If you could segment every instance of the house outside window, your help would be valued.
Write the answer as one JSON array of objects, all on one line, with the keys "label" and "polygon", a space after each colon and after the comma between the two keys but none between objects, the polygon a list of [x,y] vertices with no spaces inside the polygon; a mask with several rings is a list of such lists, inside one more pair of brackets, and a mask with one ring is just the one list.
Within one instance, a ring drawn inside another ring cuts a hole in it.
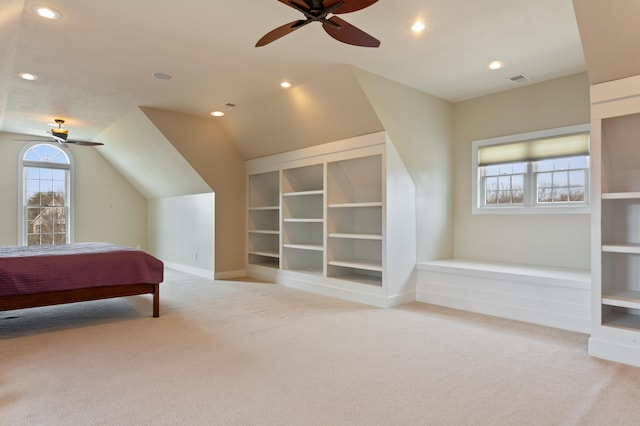
[{"label": "house outside window", "polygon": [[589,125],[578,125],[561,128],[475,141],[472,144],[472,178],[473,192],[472,209],[474,214],[589,213]]},{"label": "house outside window", "polygon": [[20,186],[19,239],[20,245],[40,245],[51,244],[56,245],[70,243],[72,239],[71,232],[71,203],[72,199],[71,188],[72,159],[68,150],[51,143],[36,143],[25,146],[20,155]]}]

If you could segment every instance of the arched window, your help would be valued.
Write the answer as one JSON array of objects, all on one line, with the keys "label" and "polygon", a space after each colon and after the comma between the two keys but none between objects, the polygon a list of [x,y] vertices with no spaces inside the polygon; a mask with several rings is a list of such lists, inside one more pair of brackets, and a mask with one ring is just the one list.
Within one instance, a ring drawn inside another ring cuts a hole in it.
[{"label": "arched window", "polygon": [[71,188],[72,158],[68,150],[51,143],[36,143],[25,146],[20,155],[20,165],[19,170],[22,175],[19,181],[21,187],[19,191],[20,200],[19,227],[20,231],[19,242],[23,245],[64,244],[72,242],[71,229],[71,203],[72,199]]}]

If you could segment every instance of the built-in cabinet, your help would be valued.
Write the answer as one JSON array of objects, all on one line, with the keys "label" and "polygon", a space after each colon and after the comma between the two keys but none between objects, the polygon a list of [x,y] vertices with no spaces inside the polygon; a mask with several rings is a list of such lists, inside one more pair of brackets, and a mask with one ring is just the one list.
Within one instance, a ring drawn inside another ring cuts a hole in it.
[{"label": "built-in cabinet", "polygon": [[[320,293],[379,306],[389,306],[415,299],[415,186],[386,133],[376,133],[268,157],[248,161],[248,243],[247,272],[249,276]],[[385,191],[390,183],[396,189],[392,195]]]},{"label": "built-in cabinet", "polygon": [[592,332],[589,342],[589,351],[592,355],[612,360],[640,366],[640,77],[630,78],[592,86],[592,136],[591,140],[592,164],[592,278],[593,287]]}]

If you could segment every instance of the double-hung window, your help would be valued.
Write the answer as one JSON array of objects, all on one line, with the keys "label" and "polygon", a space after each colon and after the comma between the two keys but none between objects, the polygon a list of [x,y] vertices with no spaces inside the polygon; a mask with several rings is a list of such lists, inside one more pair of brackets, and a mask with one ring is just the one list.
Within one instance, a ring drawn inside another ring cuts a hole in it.
[{"label": "double-hung window", "polygon": [[561,128],[475,141],[472,143],[473,155],[472,183],[473,187],[473,213],[589,213],[589,124]]}]

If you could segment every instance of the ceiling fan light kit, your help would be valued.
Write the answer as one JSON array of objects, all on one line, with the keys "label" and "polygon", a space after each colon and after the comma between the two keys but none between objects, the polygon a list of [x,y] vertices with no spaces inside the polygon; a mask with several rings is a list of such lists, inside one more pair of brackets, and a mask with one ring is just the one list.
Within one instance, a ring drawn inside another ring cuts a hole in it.
[{"label": "ceiling fan light kit", "polygon": [[57,129],[52,127],[51,132],[54,137],[57,137],[66,141],[68,137],[68,129],[66,129],[62,128],[62,124],[64,124],[64,120],[60,119],[55,119],[55,121],[58,125]]},{"label": "ceiling fan light kit", "polygon": [[379,0],[278,0],[302,13],[306,18],[294,21],[279,27],[266,34],[256,43],[256,47],[260,47],[270,43],[312,22],[320,22],[324,30],[332,37],[340,42],[356,46],[367,47],[378,47],[381,43],[377,39],[342,19],[336,16],[327,17],[332,14],[341,14],[354,12],[370,6]]}]

